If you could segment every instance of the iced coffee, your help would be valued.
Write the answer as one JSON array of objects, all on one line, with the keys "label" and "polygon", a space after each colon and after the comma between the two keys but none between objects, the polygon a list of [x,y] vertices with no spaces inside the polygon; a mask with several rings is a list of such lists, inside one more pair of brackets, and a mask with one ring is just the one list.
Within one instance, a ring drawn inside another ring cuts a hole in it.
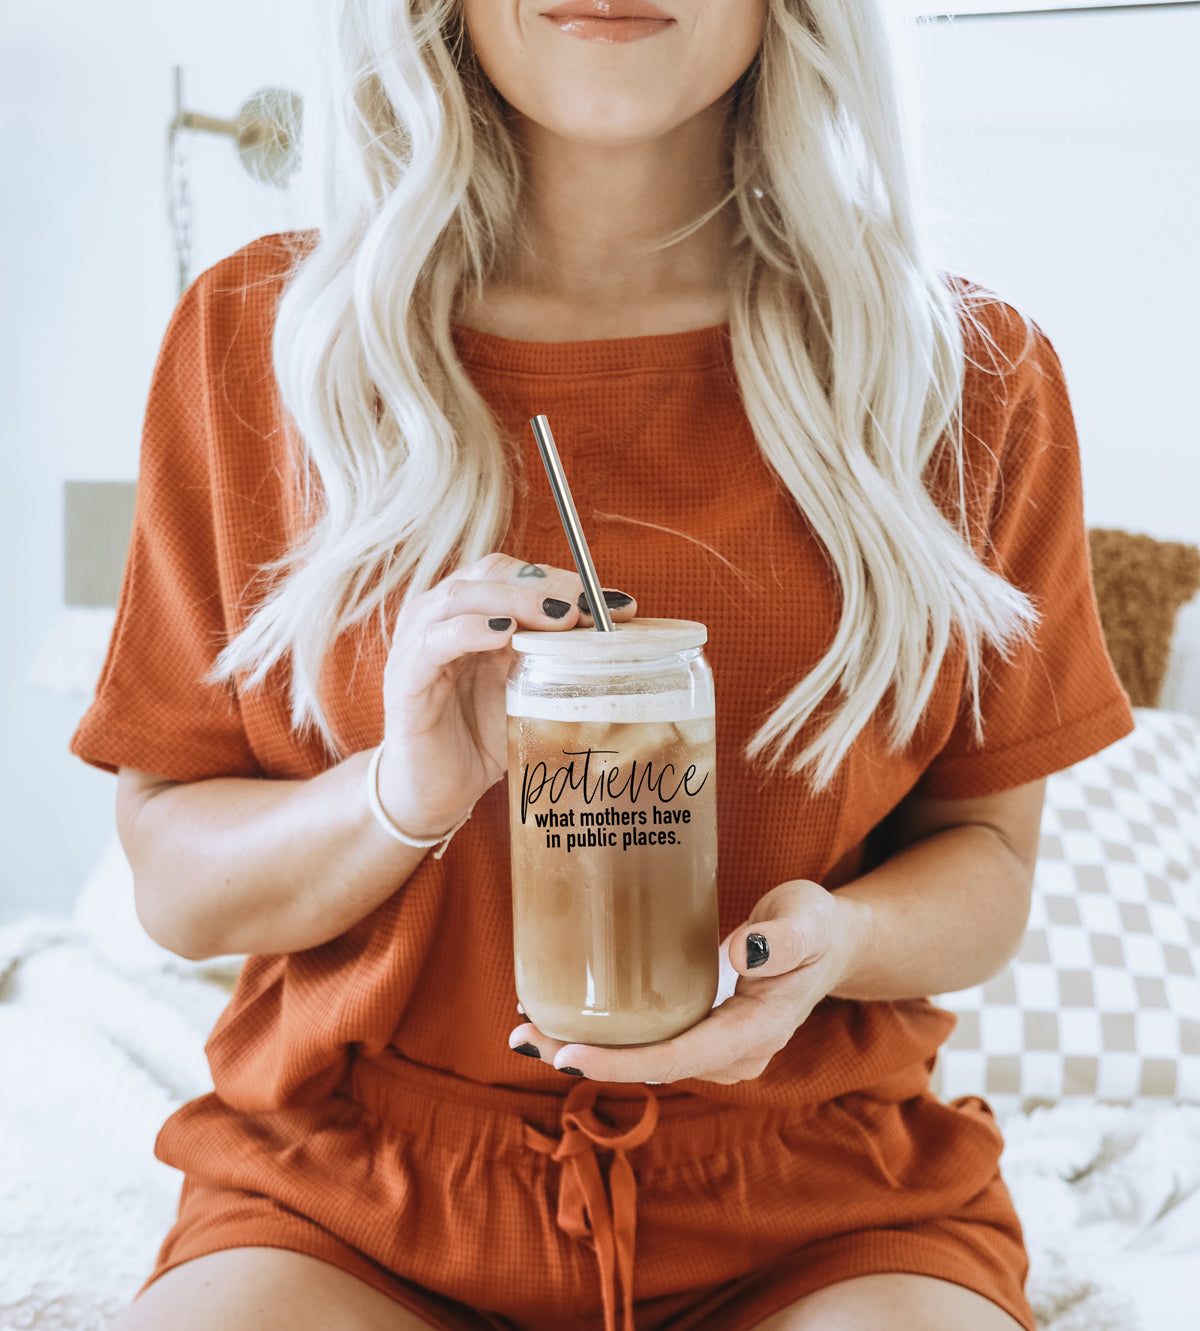
[{"label": "iced coffee", "polygon": [[701,1020],[714,1002],[718,979],[715,717],[711,674],[703,658],[704,626],[684,621],[634,620],[605,635],[589,629],[515,635],[518,663],[509,682],[509,783],[516,988],[526,1015],[543,1031],[558,1040],[631,1046],[669,1038]]}]

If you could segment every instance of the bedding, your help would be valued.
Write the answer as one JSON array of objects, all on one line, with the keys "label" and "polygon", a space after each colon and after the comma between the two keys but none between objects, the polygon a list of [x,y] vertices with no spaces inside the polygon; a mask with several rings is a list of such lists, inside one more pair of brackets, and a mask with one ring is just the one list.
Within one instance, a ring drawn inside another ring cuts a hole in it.
[{"label": "bedding", "polygon": [[[1139,711],[1135,734],[1050,781],[1030,930],[1021,953],[995,982],[938,1000],[961,1017],[938,1070],[943,1095],[986,1094],[1006,1129],[1004,1171],[1026,1229],[1031,1258],[1030,1295],[1041,1331],[1181,1331],[1194,1326],[1200,1247],[1200,915],[1200,723],[1184,715]],[[137,926],[128,868],[115,841],[80,894],[72,919],[27,918],[0,929],[0,1327],[103,1329],[139,1288],[174,1217],[181,1177],[152,1156],[155,1133],[174,1108],[211,1088],[202,1043],[231,992],[239,958],[190,963],[156,946]]]}]

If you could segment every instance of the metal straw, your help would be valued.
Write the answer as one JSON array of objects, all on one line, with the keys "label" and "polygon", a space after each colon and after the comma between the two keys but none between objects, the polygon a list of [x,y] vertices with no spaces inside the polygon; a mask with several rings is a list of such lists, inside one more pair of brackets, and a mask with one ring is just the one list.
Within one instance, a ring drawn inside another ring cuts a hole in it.
[{"label": "metal straw", "polygon": [[596,630],[614,632],[614,627],[562,465],[546,416],[538,415],[531,419],[531,425],[550,484],[578,573],[584,585]]}]

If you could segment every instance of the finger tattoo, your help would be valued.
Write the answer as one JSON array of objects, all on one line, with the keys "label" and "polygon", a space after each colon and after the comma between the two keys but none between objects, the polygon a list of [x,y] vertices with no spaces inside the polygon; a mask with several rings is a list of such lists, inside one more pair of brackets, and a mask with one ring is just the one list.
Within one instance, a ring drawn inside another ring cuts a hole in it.
[{"label": "finger tattoo", "polygon": [[535,564],[526,563],[518,570],[517,577],[524,578],[539,578],[544,579],[547,575],[544,569]]}]

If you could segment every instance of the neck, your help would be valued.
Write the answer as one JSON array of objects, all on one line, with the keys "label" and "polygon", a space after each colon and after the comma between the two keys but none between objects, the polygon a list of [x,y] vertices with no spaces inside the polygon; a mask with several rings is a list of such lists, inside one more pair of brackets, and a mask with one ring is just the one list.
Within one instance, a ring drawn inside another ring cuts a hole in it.
[{"label": "neck", "polygon": [[[564,139],[523,118],[514,116],[512,126],[523,160],[522,234],[479,304],[464,311],[463,323],[529,340],[564,340],[577,337],[630,335],[705,326],[727,319],[727,275],[734,214],[719,206],[728,188],[729,164],[723,130],[727,109],[718,105],[656,141],[613,148]],[[672,233],[694,224],[713,208],[719,210],[690,235],[666,248],[654,248]]]}]

